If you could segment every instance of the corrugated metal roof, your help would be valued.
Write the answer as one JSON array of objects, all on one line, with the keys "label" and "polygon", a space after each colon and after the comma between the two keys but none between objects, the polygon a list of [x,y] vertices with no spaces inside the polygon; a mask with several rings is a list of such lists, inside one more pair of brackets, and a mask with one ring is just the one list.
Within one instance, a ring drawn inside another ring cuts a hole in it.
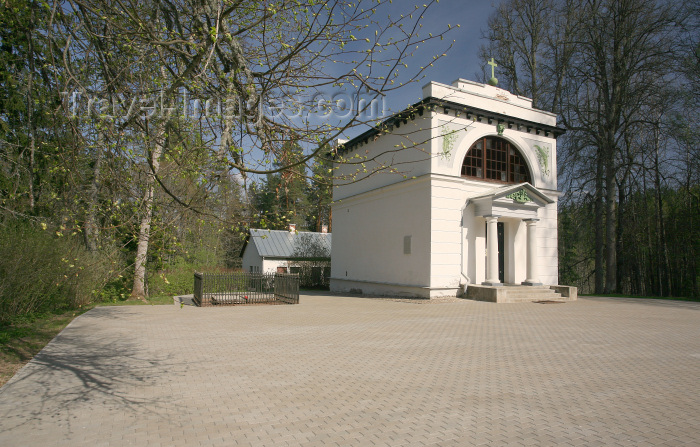
[{"label": "corrugated metal roof", "polygon": [[331,233],[301,232],[292,233],[284,230],[274,230],[250,229],[250,239],[255,245],[260,256],[264,257],[285,258],[330,258],[332,237]]}]

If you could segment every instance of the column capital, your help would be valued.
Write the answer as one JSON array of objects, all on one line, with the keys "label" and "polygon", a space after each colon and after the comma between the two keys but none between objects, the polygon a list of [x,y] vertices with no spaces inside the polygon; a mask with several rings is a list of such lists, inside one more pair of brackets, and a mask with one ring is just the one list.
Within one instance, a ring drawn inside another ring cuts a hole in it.
[{"label": "column capital", "polygon": [[523,219],[523,222],[530,223],[535,223],[541,220],[538,218],[530,218],[528,219]]},{"label": "column capital", "polygon": [[486,215],[482,216],[483,218],[488,220],[491,219],[497,219],[503,216],[498,215],[495,215],[491,214],[490,215]]}]

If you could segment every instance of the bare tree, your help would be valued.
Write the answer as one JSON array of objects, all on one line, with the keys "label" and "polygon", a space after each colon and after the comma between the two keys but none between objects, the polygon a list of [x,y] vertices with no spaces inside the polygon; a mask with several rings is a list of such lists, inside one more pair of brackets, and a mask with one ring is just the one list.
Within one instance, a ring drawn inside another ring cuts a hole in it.
[{"label": "bare tree", "polygon": [[[449,29],[421,33],[423,13],[436,1],[402,11],[385,1],[294,0],[244,1],[191,0],[143,1],[72,0],[54,2],[56,33],[64,36],[63,61],[67,74],[66,91],[77,89],[96,96],[110,92],[128,99],[119,105],[122,115],[111,128],[115,138],[127,132],[149,150],[135,152],[134,165],[147,165],[150,171],[144,184],[133,296],[144,296],[143,279],[154,185],[158,186],[184,208],[204,212],[193,198],[176,194],[158,172],[158,165],[170,149],[160,141],[169,139],[164,130],[197,132],[197,137],[188,142],[207,149],[226,168],[242,176],[278,172],[306,165],[337,138],[354,127],[372,125],[377,121],[376,101],[389,92],[421,78],[424,70],[445,53],[440,53],[410,73],[402,70],[418,44],[443,38]],[[100,75],[86,83],[78,74],[88,55],[101,67]],[[284,149],[292,137],[304,150],[303,156],[289,163],[284,160]],[[149,114],[150,130],[142,118]]]},{"label": "bare tree", "polygon": [[527,96],[533,100],[533,107],[551,111],[558,111],[565,79],[575,49],[573,35],[579,17],[572,1],[544,0],[511,0],[498,5],[493,15],[488,19],[488,28],[482,33],[486,43],[481,46],[479,52],[483,60],[493,57],[499,65],[499,83],[505,88],[519,95]]},{"label": "bare tree", "polygon": [[490,21],[487,33],[489,45],[481,49],[483,54],[493,51],[504,70],[505,83],[518,93],[531,96],[538,106],[560,113],[560,121],[569,131],[560,146],[563,150],[559,159],[569,187],[592,196],[594,205],[595,237],[595,289],[597,293],[614,292],[617,288],[618,218],[618,184],[630,171],[623,166],[625,159],[622,149],[631,129],[644,120],[650,101],[672,79],[668,76],[674,53],[676,8],[672,5],[660,4],[653,0],[587,0],[583,2],[534,0],[513,0],[500,5]]},{"label": "bare tree", "polygon": [[302,285],[315,287],[318,286],[329,286],[325,279],[330,273],[330,244],[326,244],[322,238],[330,238],[330,234],[316,233],[299,233],[295,241],[291,265],[298,268]]}]

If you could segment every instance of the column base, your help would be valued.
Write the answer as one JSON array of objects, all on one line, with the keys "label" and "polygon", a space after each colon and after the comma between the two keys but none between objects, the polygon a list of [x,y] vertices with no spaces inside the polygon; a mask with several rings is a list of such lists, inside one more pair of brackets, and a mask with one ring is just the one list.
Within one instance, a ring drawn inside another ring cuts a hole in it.
[{"label": "column base", "polygon": [[540,286],[544,284],[541,284],[543,283],[526,280],[521,283],[521,285],[530,286]]},{"label": "column base", "polygon": [[481,283],[482,285],[491,286],[503,286],[503,283],[497,282],[485,281]]}]

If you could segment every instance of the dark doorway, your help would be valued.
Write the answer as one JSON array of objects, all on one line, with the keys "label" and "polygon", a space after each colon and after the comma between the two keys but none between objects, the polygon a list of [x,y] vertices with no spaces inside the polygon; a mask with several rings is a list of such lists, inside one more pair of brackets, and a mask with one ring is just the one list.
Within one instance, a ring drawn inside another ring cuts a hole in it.
[{"label": "dark doorway", "polygon": [[505,283],[504,268],[504,222],[498,222],[497,225],[498,247],[498,258],[499,266],[498,270],[499,280],[501,283]]},{"label": "dark doorway", "polygon": [[[505,241],[504,232],[505,234],[504,226],[504,222],[498,222],[497,225],[498,254],[498,278],[501,283],[505,283],[505,277],[504,270],[505,258],[504,253]],[[488,223],[486,226],[486,236],[488,239]]]}]

